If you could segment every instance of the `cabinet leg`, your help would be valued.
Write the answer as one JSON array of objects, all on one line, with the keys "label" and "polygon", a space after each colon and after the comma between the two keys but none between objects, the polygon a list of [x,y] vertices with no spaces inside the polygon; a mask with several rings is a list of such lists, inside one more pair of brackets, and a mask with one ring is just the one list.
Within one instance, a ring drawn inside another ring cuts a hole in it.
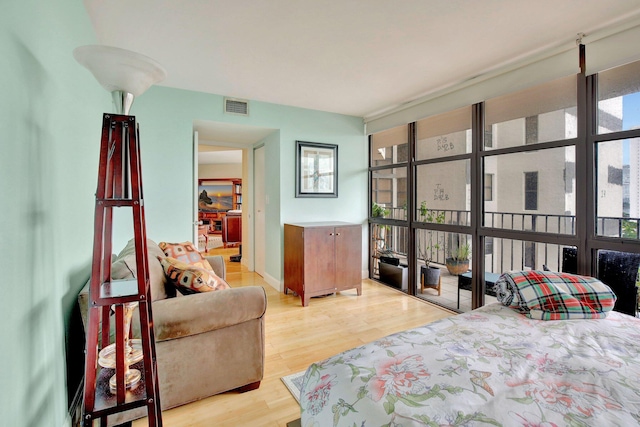
[{"label": "cabinet leg", "polygon": [[309,304],[310,297],[308,296],[301,296],[301,300],[302,304],[303,307],[307,307]]}]

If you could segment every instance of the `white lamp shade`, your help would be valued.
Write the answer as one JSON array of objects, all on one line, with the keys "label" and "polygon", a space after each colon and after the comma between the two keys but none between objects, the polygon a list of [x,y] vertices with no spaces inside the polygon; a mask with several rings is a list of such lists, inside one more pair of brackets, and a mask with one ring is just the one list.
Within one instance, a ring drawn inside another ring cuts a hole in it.
[{"label": "white lamp shade", "polygon": [[164,68],[151,58],[128,50],[109,46],[97,45],[89,45],[76,48],[73,52],[74,58],[91,72],[101,85],[109,92],[119,91],[131,94],[135,97],[141,95],[152,85],[163,80],[167,76]]}]

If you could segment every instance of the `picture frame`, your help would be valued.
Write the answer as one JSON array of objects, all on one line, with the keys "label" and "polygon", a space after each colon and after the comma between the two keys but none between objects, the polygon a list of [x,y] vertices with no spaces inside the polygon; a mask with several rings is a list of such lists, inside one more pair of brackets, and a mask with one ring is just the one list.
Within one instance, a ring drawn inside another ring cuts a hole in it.
[{"label": "picture frame", "polygon": [[212,181],[210,182],[203,182],[198,185],[198,210],[201,212],[224,212],[233,209],[232,183],[218,184]]},{"label": "picture frame", "polygon": [[338,197],[338,145],[321,143],[301,141],[296,141],[296,197],[327,198]]}]

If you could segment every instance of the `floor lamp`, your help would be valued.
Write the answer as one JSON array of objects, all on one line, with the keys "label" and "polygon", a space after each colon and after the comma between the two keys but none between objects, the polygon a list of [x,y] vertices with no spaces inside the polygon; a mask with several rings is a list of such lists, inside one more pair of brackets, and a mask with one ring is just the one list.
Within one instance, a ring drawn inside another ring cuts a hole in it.
[{"label": "floor lamp", "polygon": [[[103,87],[112,94],[116,110],[115,114],[104,113],[96,196],[93,262],[90,286],[90,303],[85,373],[84,414],[83,421],[86,426],[92,425],[93,418],[102,418],[104,423],[109,415],[139,406],[147,406],[150,425],[162,425],[161,421],[150,293],[148,285],[148,266],[138,131],[135,119],[129,112],[134,99],[167,75],[164,69],[150,58],[127,50],[106,46],[92,45],[76,48],[73,53],[75,59],[89,70]],[[111,280],[112,208],[132,207],[136,254],[137,276],[134,280],[120,281]],[[129,340],[131,322],[134,310],[140,304],[141,340]],[[101,377],[97,376],[97,365],[115,371],[102,391]],[[145,376],[144,398],[136,400],[128,392],[137,388]],[[110,310],[115,312],[115,343],[109,344]],[[129,365],[143,361],[144,374]],[[100,335],[103,348],[98,352]]]}]

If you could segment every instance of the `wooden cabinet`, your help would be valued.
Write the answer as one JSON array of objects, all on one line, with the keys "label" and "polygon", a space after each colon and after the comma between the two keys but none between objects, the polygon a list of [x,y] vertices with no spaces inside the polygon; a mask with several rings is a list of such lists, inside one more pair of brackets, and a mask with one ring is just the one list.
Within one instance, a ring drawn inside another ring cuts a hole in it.
[{"label": "wooden cabinet", "polygon": [[225,212],[204,212],[200,211],[198,215],[199,220],[203,222],[203,224],[208,226],[208,233],[213,234],[222,234],[222,221],[226,214]]},{"label": "wooden cabinet", "polygon": [[300,296],[303,306],[307,306],[310,298],[314,296],[324,295],[349,289],[357,289],[357,295],[361,295],[362,235],[361,225],[342,222],[317,222],[313,223],[284,224],[284,291],[285,295],[290,289]]},{"label": "wooden cabinet", "polygon": [[242,242],[242,217],[240,213],[228,213],[223,219],[222,233],[222,237],[224,248],[240,245]]}]

